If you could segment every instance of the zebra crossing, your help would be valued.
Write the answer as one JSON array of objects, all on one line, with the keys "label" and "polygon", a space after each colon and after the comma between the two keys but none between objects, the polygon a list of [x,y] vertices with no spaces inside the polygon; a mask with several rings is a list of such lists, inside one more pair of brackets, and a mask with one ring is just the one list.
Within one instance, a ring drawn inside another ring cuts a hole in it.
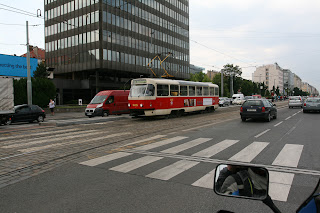
[{"label": "zebra crossing", "polygon": [[[182,136],[173,136],[170,138],[164,135],[157,135],[146,139],[130,143],[128,148],[100,157],[81,162],[79,164],[92,167],[96,166],[106,168],[111,171],[140,175],[149,178],[166,181],[174,180],[177,176],[190,175],[194,172],[198,174],[196,179],[189,183],[190,185],[203,188],[212,189],[216,165],[219,163],[237,162],[250,163],[271,144],[268,142],[261,142],[255,141],[249,144],[244,148],[225,160],[212,159],[215,155],[239,143],[239,140],[234,140],[226,139],[216,143],[213,138],[190,138]],[[269,194],[275,200],[286,202],[288,198],[295,174],[286,172],[276,171],[270,171],[269,183]],[[293,168],[297,168],[304,146],[296,144],[286,144],[279,153],[273,162],[271,166],[280,166]],[[184,151],[191,150],[200,145],[207,145],[207,147],[188,156],[183,155]],[[204,163],[210,163],[209,168],[205,171],[201,171],[200,165]],[[145,174],[144,169],[149,173]]]}]

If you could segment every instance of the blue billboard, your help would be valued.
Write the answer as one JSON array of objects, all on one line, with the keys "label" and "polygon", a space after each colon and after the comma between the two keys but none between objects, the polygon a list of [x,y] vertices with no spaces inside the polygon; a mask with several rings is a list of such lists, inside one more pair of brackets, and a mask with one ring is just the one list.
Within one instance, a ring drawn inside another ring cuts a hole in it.
[{"label": "blue billboard", "polygon": [[[13,56],[0,54],[0,76],[4,76],[21,77],[27,77],[27,61],[26,57]],[[30,58],[30,66],[31,76],[33,76],[33,74],[37,67],[38,63],[38,59],[32,58]]]}]

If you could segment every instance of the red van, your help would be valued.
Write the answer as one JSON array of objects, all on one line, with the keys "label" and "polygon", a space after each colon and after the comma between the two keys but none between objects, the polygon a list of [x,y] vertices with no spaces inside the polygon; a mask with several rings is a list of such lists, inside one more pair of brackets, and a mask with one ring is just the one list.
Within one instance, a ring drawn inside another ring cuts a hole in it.
[{"label": "red van", "polygon": [[98,116],[106,116],[114,114],[122,114],[129,113],[128,104],[128,100],[129,90],[105,90],[107,91],[102,91],[97,94],[96,95],[87,106],[86,110],[85,111],[85,115],[89,117]]}]

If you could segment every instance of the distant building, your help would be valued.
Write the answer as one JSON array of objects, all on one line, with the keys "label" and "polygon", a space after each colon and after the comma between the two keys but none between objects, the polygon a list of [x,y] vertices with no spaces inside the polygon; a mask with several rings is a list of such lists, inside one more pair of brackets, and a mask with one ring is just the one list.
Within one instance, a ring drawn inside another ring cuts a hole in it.
[{"label": "distant building", "polygon": [[280,93],[283,93],[283,77],[284,79],[283,73],[283,69],[276,63],[274,64],[267,65],[261,66],[256,68],[256,70],[253,74],[252,78],[254,82],[261,83],[265,83],[265,84],[268,88],[269,92],[270,91],[273,89],[273,85],[274,86],[276,90],[278,86],[279,88]]},{"label": "distant building", "polygon": [[207,71],[207,75],[212,81],[213,79],[214,78],[216,74],[221,73],[219,71],[209,70]]},{"label": "distant building", "polygon": [[164,73],[162,66],[177,79],[184,79],[189,78],[189,0],[170,1],[158,0],[147,1],[93,0],[70,0],[66,1],[56,0],[44,0],[45,18],[45,38],[46,60],[47,66],[54,68],[54,82],[61,98],[61,103],[73,100],[82,99],[88,102],[98,92],[102,90],[123,88],[124,84],[133,78],[154,76],[146,65],[157,55],[163,60],[169,52],[173,53],[160,65],[160,60],[153,61],[152,68],[158,77]]},{"label": "distant building", "polygon": [[302,81],[300,77],[298,75],[294,74],[294,87],[296,87],[300,89],[302,89]]},{"label": "distant building", "polygon": [[[45,50],[41,48],[38,48],[36,45],[35,47],[31,46],[30,47],[30,58],[34,58],[38,59],[38,63],[43,62],[45,62]],[[27,57],[27,53],[26,53],[22,55],[20,56],[22,57]]]},{"label": "distant building", "polygon": [[290,93],[294,88],[294,73],[293,73],[288,69],[283,69],[283,94],[285,95],[289,95]]},{"label": "distant building", "polygon": [[202,72],[206,69],[204,68],[190,64],[190,74],[194,74]]}]

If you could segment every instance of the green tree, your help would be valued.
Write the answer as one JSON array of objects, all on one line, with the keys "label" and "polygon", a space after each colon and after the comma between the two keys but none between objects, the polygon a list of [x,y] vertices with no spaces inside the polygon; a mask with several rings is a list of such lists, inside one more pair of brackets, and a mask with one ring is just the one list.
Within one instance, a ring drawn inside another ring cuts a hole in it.
[{"label": "green tree", "polygon": [[34,70],[34,74],[33,77],[36,78],[47,78],[49,74],[47,71],[45,63],[41,62],[40,65],[39,63],[35,71]]},{"label": "green tree", "polygon": [[190,76],[190,80],[192,81],[199,82],[211,82],[210,78],[205,74],[202,72],[198,72],[200,73],[192,74],[191,72]]},{"label": "green tree", "polygon": [[242,72],[238,65],[234,66],[233,64],[227,64],[223,66],[224,68],[222,70],[224,74],[224,75],[229,76],[233,75],[232,76],[240,77],[242,74]]},{"label": "green tree", "polygon": [[[38,105],[41,107],[46,107],[48,104],[50,99],[52,99],[56,97],[56,90],[55,86],[51,80],[46,78],[33,78],[31,79],[32,83],[32,100],[33,104]],[[14,80],[14,103],[15,105],[26,104],[27,102],[27,78],[23,78],[19,80]]]},{"label": "green tree", "polygon": [[[223,79],[224,88],[223,86],[224,91],[223,96],[228,97],[230,97],[229,84],[228,77],[224,76],[224,81]],[[212,83],[216,84],[218,85],[220,89],[220,93],[218,94],[221,94],[221,74],[219,73],[215,75],[212,81]]]}]

